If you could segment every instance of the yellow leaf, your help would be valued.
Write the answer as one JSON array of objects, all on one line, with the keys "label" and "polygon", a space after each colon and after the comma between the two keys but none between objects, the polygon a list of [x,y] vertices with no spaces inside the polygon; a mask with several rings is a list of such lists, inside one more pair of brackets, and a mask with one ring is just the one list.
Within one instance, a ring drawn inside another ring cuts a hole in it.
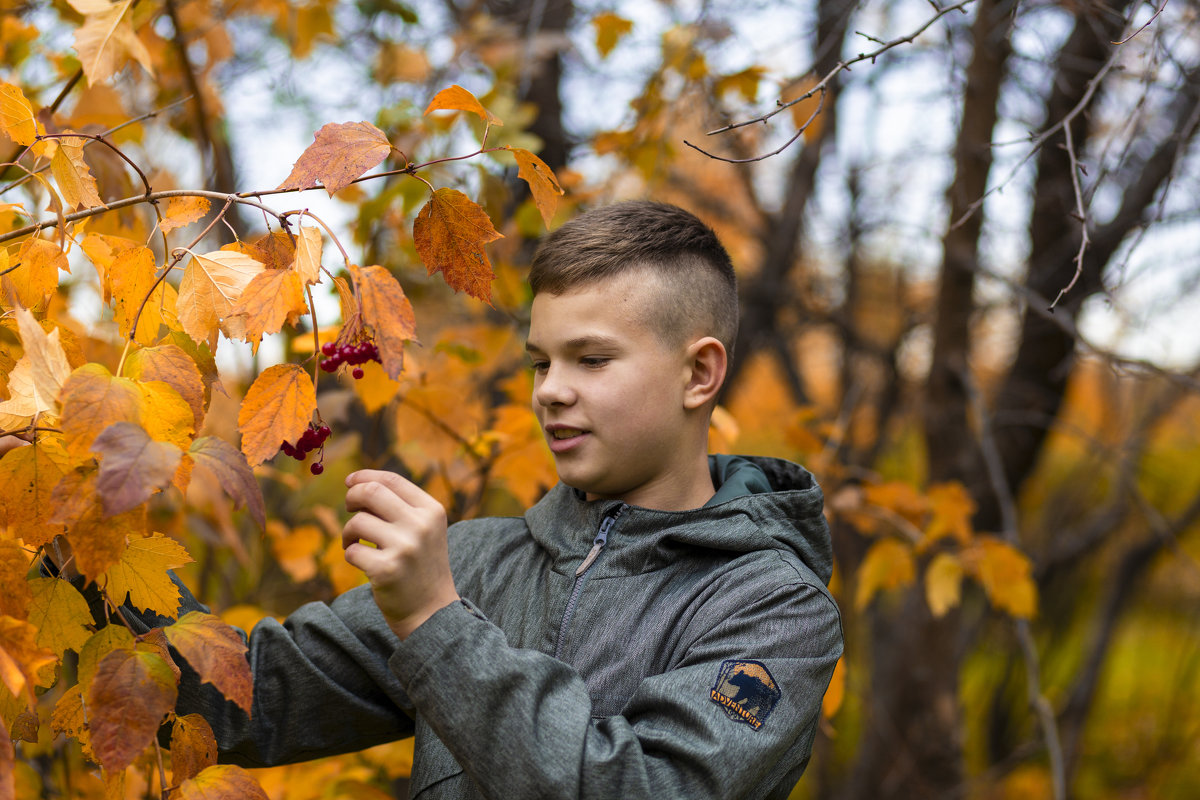
[{"label": "yellow leaf", "polygon": [[729,92],[733,91],[738,93],[746,103],[752,103],[757,100],[759,84],[766,73],[766,69],[760,66],[753,66],[735,73],[724,76],[717,80],[714,86],[714,92],[718,97],[722,97]]},{"label": "yellow leaf", "polygon": [[[0,538],[0,586],[4,586],[4,591],[0,593],[0,615],[6,615],[18,619],[28,619],[30,603],[32,599],[32,593],[30,585],[26,578],[31,562],[31,555],[21,544],[11,539]],[[0,489],[0,499],[3,499],[2,489]],[[5,517],[0,512],[0,522]]]},{"label": "yellow leaf", "polygon": [[30,706],[35,702],[34,687],[38,685],[38,674],[43,668],[56,662],[57,658],[54,653],[36,644],[37,630],[33,624],[4,615],[0,617],[0,682],[15,696],[24,695]]},{"label": "yellow leaf", "polygon": [[982,585],[991,603],[998,608],[1016,617],[1029,619],[1036,613],[1037,601],[1037,590],[1032,578],[1032,567],[1028,557],[1014,547],[998,539],[990,537],[979,537],[977,547],[964,552],[965,566]]},{"label": "yellow leaf", "polygon": [[239,411],[238,424],[242,437],[242,450],[252,468],[275,454],[284,441],[296,442],[307,427],[316,408],[315,388],[310,377],[300,366],[293,364],[283,364],[270,367],[258,376],[247,392]]},{"label": "yellow leaf", "polygon": [[564,192],[550,167],[534,154],[521,148],[509,147],[518,162],[518,177],[528,183],[531,193],[545,225],[549,227],[556,211],[558,199]]},{"label": "yellow leaf", "polygon": [[322,234],[319,228],[301,226],[295,245],[295,270],[306,285],[319,282],[322,253]]},{"label": "yellow leaf", "polygon": [[290,530],[281,522],[272,519],[267,525],[267,533],[271,540],[272,553],[285,572],[296,582],[304,582],[314,577],[317,572],[316,556],[323,548],[325,540],[319,527],[312,525],[302,525]]},{"label": "yellow leaf", "polygon": [[194,778],[183,782],[177,790],[179,800],[264,800],[268,800],[268,795],[249,772],[235,765],[215,765],[205,769]]},{"label": "yellow leaf", "polygon": [[353,381],[353,389],[367,412],[372,414],[384,408],[399,392],[402,387],[401,383],[390,378],[379,363],[370,361],[360,366],[364,373],[363,378]]},{"label": "yellow leaf", "polygon": [[149,381],[136,383],[139,396],[137,422],[154,441],[170,443],[182,450],[186,450],[190,447],[194,434],[194,417],[191,407],[170,384],[160,381]]},{"label": "yellow leaf", "polygon": [[633,22],[612,12],[603,12],[592,18],[591,23],[595,31],[595,41],[596,47],[602,58],[606,58],[621,39],[633,30]]},{"label": "yellow leaf", "polygon": [[295,270],[264,270],[252,279],[230,311],[230,317],[243,317],[243,322],[241,326],[246,340],[252,343],[252,351],[256,352],[263,335],[277,333],[281,330],[284,324],[294,324],[298,317],[308,312],[301,276]]},{"label": "yellow leaf", "polygon": [[382,266],[358,267],[350,264],[350,270],[360,297],[362,322],[369,327],[380,357],[384,372],[395,381],[403,370],[404,343],[416,338],[415,319],[411,305],[398,281]]},{"label": "yellow leaf", "polygon": [[0,81],[0,129],[18,145],[27,146],[35,143],[37,135],[44,132],[38,123],[32,107],[19,87]]},{"label": "yellow leaf", "polygon": [[83,158],[83,146],[88,140],[81,137],[57,138],[58,146],[51,160],[51,169],[59,188],[65,211],[69,212],[80,206],[87,208],[104,205],[98,193],[96,181]]},{"label": "yellow leaf", "polygon": [[846,661],[844,656],[839,658],[836,664],[828,687],[822,702],[822,717],[827,720],[835,716],[842,706],[845,697],[846,675]]},{"label": "yellow leaf", "polygon": [[38,627],[37,645],[52,651],[60,658],[67,649],[79,652],[91,636],[90,627],[94,622],[86,600],[74,586],[66,580],[53,578],[32,578],[29,582],[33,592],[29,621]]},{"label": "yellow leaf", "polygon": [[494,125],[502,125],[503,123],[486,109],[471,92],[458,85],[454,85],[437,93],[424,111],[425,116],[436,110],[463,110],[477,115],[484,121]]},{"label": "yellow leaf", "polygon": [[[812,142],[820,136],[826,117],[825,113],[831,106],[832,98],[826,96],[823,101],[819,92],[789,107],[793,122],[797,129],[807,125],[802,135],[805,142]],[[785,104],[803,96],[814,88],[818,82],[811,76],[807,76],[784,87],[781,92],[780,101]]]},{"label": "yellow leaf", "polygon": [[533,504],[545,491],[557,481],[557,474],[553,461],[545,444],[541,427],[527,405],[506,404],[496,409],[496,421],[493,429],[499,449],[492,466],[492,474],[504,483],[507,489],[527,507]]},{"label": "yellow leaf", "polygon": [[7,430],[21,427],[20,417],[26,422],[36,415],[48,412],[57,414],[58,408],[57,398],[71,371],[65,351],[60,342],[59,329],[55,328],[48,336],[27,309],[18,308],[15,313],[20,338],[25,352],[8,376],[9,400],[0,402],[0,422]]},{"label": "yellow leaf", "polygon": [[102,0],[68,0],[77,12],[85,15],[84,24],[76,31],[74,45],[89,84],[94,85],[104,82],[131,57],[137,60],[147,72],[154,75],[149,53],[135,34],[132,23],[132,14],[127,14],[135,0],[124,0],[111,4]]},{"label": "yellow leaf", "polygon": [[392,147],[385,133],[367,121],[343,123],[330,123],[322,127],[315,135],[314,143],[307,148],[296,161],[290,174],[278,188],[283,189],[306,189],[323,185],[330,197],[382,162],[391,153]]},{"label": "yellow leaf", "polygon": [[171,741],[171,758],[172,780],[177,784],[194,777],[204,769],[216,764],[218,747],[211,727],[205,718],[199,714],[189,714],[177,717],[172,728]]},{"label": "yellow leaf", "polygon": [[139,320],[136,341],[147,345],[156,339],[162,317],[153,313],[157,305],[162,304],[164,283],[155,288],[155,296],[146,300],[156,282],[156,259],[148,247],[136,246],[116,253],[106,272],[113,301],[114,319],[117,323],[120,335],[124,338],[129,336],[134,319],[145,300],[145,307]]},{"label": "yellow leaf", "polygon": [[96,363],[88,363],[73,371],[64,383],[61,391],[63,436],[66,449],[72,456],[90,458],[90,447],[96,436],[111,424],[119,421],[140,422],[142,395],[134,381],[124,378],[113,377],[104,366]]},{"label": "yellow leaf", "polygon": [[128,356],[125,366],[125,375],[141,382],[162,381],[171,386],[188,405],[192,412],[194,432],[201,429],[205,413],[205,389],[200,371],[195,361],[180,347],[169,343],[153,347],[139,348]]},{"label": "yellow leaf", "polygon": [[35,308],[43,305],[47,297],[55,291],[59,280],[59,270],[69,271],[69,265],[66,257],[61,248],[52,242],[34,237],[22,242],[12,271],[5,276],[15,286],[18,303],[27,308]]},{"label": "yellow leaf", "polygon": [[84,252],[92,262],[96,269],[100,280],[104,302],[111,302],[111,287],[109,277],[113,266],[117,258],[127,250],[140,247],[138,243],[127,238],[93,233],[88,233],[82,241],[81,246]]},{"label": "yellow leaf", "polygon": [[120,602],[128,595],[130,603],[137,608],[173,618],[179,607],[179,591],[168,575],[168,571],[193,561],[183,546],[168,537],[155,533],[148,537],[132,537],[118,563],[105,572],[106,590],[115,601]]},{"label": "yellow leaf", "polygon": [[93,680],[99,663],[108,653],[118,649],[132,650],[136,643],[132,634],[123,625],[107,625],[91,636],[85,644],[79,654],[78,681],[86,692]]},{"label": "yellow leaf", "polygon": [[919,526],[929,507],[928,499],[921,495],[912,485],[902,481],[891,481],[886,483],[865,486],[864,497],[868,503],[893,511],[914,525]]},{"label": "yellow leaf", "polygon": [[183,329],[197,344],[208,341],[209,347],[215,349],[218,329],[235,338],[239,338],[240,324],[232,324],[229,319],[233,306],[252,279],[264,270],[263,264],[244,254],[230,251],[216,251],[194,256],[187,265],[179,286],[176,312]]},{"label": "yellow leaf", "polygon": [[441,270],[447,284],[457,291],[465,291],[472,296],[489,303],[491,294],[490,285],[495,276],[484,247],[486,243],[503,237],[494,227],[486,212],[461,192],[443,187],[437,190],[420,212],[413,226],[414,244],[430,275]]},{"label": "yellow leaf", "polygon": [[951,536],[962,544],[967,544],[971,539],[973,532],[971,520],[977,506],[964,486],[956,481],[932,486],[926,491],[932,515],[921,544],[923,549],[943,538]]},{"label": "yellow leaf", "polygon": [[33,447],[20,447],[0,459],[0,517],[8,527],[11,535],[20,537],[26,545],[37,547],[46,544],[62,531],[62,526],[50,523],[55,507],[51,499],[56,485],[68,471],[65,455],[61,447],[52,445],[50,437],[42,437]]},{"label": "yellow leaf", "polygon": [[160,230],[164,233],[186,226],[201,219],[208,214],[211,205],[209,198],[192,196],[183,196],[181,197],[172,197],[168,200],[162,222],[160,224]]},{"label": "yellow leaf", "polygon": [[855,595],[855,607],[859,610],[865,609],[878,592],[902,587],[912,583],[915,577],[915,562],[911,548],[898,540],[886,538],[874,543],[864,557],[857,574],[858,583]]},{"label": "yellow leaf", "polygon": [[925,572],[925,589],[927,602],[934,616],[940,618],[948,611],[959,604],[961,597],[961,585],[963,574],[963,566],[956,557],[948,553],[939,553],[932,559]]}]

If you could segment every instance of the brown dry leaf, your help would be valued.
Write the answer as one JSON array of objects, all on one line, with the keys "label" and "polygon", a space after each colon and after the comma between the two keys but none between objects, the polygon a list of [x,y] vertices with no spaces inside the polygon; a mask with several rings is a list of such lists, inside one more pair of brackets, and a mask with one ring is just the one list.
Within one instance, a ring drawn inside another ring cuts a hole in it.
[{"label": "brown dry leaf", "polygon": [[285,230],[276,230],[262,236],[250,243],[236,242],[221,248],[225,250],[235,250],[246,254],[263,264],[266,269],[286,269],[291,267],[296,258],[296,238]]},{"label": "brown dry leaf", "polygon": [[547,228],[550,226],[556,211],[558,199],[564,192],[552,170],[536,155],[525,149],[509,147],[518,162],[518,177],[528,183],[535,204],[538,209]]},{"label": "brown dry leaf", "polygon": [[5,82],[0,82],[0,129],[16,144],[26,146],[34,144],[38,135],[44,132],[34,113],[32,106],[19,87]]},{"label": "brown dry leaf", "polygon": [[268,795],[250,773],[235,765],[215,765],[207,768],[194,778],[183,782],[177,790],[178,800],[269,800]]},{"label": "brown dry leaf", "polygon": [[142,394],[135,382],[127,378],[113,377],[104,366],[96,363],[88,363],[72,372],[63,385],[60,397],[62,404],[61,424],[65,447],[72,456],[79,458],[90,458],[90,447],[96,436],[111,424],[121,421],[140,423]]},{"label": "brown dry leaf", "polygon": [[874,543],[864,557],[857,574],[858,583],[855,594],[855,607],[859,610],[865,609],[878,592],[901,587],[910,584],[915,578],[915,563],[912,548],[897,540],[886,537]]},{"label": "brown dry leaf", "polygon": [[299,234],[296,238],[295,249],[295,270],[306,285],[319,282],[323,241],[320,229],[313,227],[302,227]]},{"label": "brown dry leaf", "polygon": [[66,453],[48,437],[42,437],[35,446],[18,448],[0,459],[0,520],[4,521],[13,535],[20,536],[27,546],[36,547],[46,544],[62,531],[62,526],[51,523],[54,507],[52,496],[56,485],[68,471]]},{"label": "brown dry leaf", "polygon": [[[18,266],[5,276],[15,288],[19,304],[27,308],[34,308],[42,306],[58,285],[60,269],[69,272],[69,264],[65,254],[57,244],[44,239],[33,237],[23,241],[14,262]],[[7,296],[2,298],[7,304]]]},{"label": "brown dry leaf", "polygon": [[180,593],[167,572],[193,561],[184,547],[174,540],[159,533],[144,537],[131,537],[119,561],[105,572],[105,588],[111,598],[122,603],[128,594],[128,602],[137,608],[165,616],[173,616],[179,609]]},{"label": "brown dry leaf", "polygon": [[213,684],[227,698],[250,714],[252,705],[253,680],[246,656],[247,646],[240,635],[218,617],[193,610],[165,629],[170,642],[183,656],[204,682]]},{"label": "brown dry leaf", "polygon": [[85,16],[84,24],[76,31],[74,44],[83,70],[90,86],[102,83],[123,66],[130,57],[136,59],[150,75],[154,73],[149,53],[133,30],[132,14],[128,14],[134,0],[124,0],[111,4],[103,0],[68,0],[74,9]]},{"label": "brown dry leaf", "polygon": [[461,110],[476,114],[484,121],[494,125],[502,125],[503,123],[486,109],[471,92],[458,85],[454,85],[440,91],[435,95],[424,112],[426,115],[436,110]]},{"label": "brown dry leaf", "polygon": [[171,668],[160,655],[142,650],[115,649],[100,660],[87,694],[93,750],[105,770],[125,770],[153,740],[163,717],[174,708],[177,696],[176,680]]},{"label": "brown dry leaf", "polygon": [[300,155],[288,177],[278,189],[307,189],[323,185],[330,197],[385,160],[393,148],[385,133],[368,121],[326,124],[315,135],[315,141]]},{"label": "brown dry leaf", "polygon": [[205,197],[187,196],[169,198],[164,215],[159,227],[163,233],[167,233],[178,228],[184,227],[203,218],[209,213],[211,206],[210,200]]},{"label": "brown dry leaf", "polygon": [[94,440],[90,449],[100,456],[100,468],[95,487],[99,490],[106,517],[129,511],[147,501],[153,494],[169,485],[178,467],[182,453],[178,447],[169,443],[152,440],[141,426],[130,422],[122,421],[110,425]]},{"label": "brown dry leaf", "polygon": [[601,58],[606,58],[621,39],[633,30],[633,22],[612,12],[602,12],[592,18],[591,23],[595,31],[595,44]]},{"label": "brown dry leaf", "polygon": [[7,616],[0,616],[0,682],[15,697],[24,696],[30,706],[36,702],[34,688],[39,685],[38,674],[43,668],[55,663],[57,659],[54,653],[36,644],[37,630],[32,623]]},{"label": "brown dry leaf", "polygon": [[938,553],[931,561],[925,571],[925,585],[926,599],[930,609],[935,617],[940,618],[948,611],[958,605],[961,599],[961,585],[964,571],[961,562],[950,553]]},{"label": "brown dry leaf", "polygon": [[229,316],[243,318],[244,338],[252,344],[252,351],[256,352],[263,335],[277,333],[287,324],[294,325],[298,318],[308,312],[301,276],[295,270],[264,270],[252,279],[230,311]]},{"label": "brown dry leaf", "polygon": [[227,324],[233,306],[252,279],[264,270],[263,264],[242,253],[229,251],[215,251],[206,254],[196,255],[189,261],[180,283],[176,308],[178,319],[184,330],[197,344],[207,342],[210,348],[216,350],[217,330],[223,330],[227,335],[234,336],[240,326]]},{"label": "brown dry leaf", "polygon": [[82,137],[66,137],[56,140],[58,145],[51,160],[51,169],[59,188],[65,211],[69,212],[80,206],[88,208],[104,205],[98,193],[96,180],[83,158],[83,146],[88,140]]},{"label": "brown dry leaf", "polygon": [[201,429],[205,413],[205,386],[199,369],[195,361],[180,347],[169,343],[152,347],[140,348],[131,353],[126,360],[124,372],[128,377],[142,382],[161,381],[171,386],[189,406],[192,412],[195,432]]},{"label": "brown dry leaf", "polygon": [[315,388],[311,378],[300,366],[293,364],[283,364],[270,367],[258,376],[247,392],[239,411],[238,424],[242,437],[241,448],[251,468],[274,456],[284,441],[296,442],[307,427],[316,408]]},{"label": "brown dry leaf", "polygon": [[[0,593],[0,615],[5,615],[20,619],[27,619],[29,614],[29,606],[32,599],[32,590],[25,577],[30,568],[31,556],[22,545],[12,539],[0,539],[0,586],[4,586],[4,591]],[[0,511],[0,522],[5,519]]]},{"label": "brown dry leaf", "polygon": [[188,714],[176,718],[172,728],[170,753],[171,757],[172,780],[175,785],[195,777],[203,770],[217,763],[218,746],[212,728],[204,717],[199,714]]},{"label": "brown dry leaf", "polygon": [[447,284],[457,291],[465,291],[472,296],[489,303],[491,294],[490,285],[495,276],[484,247],[486,243],[503,237],[494,227],[486,212],[463,193],[449,188],[437,189],[419,213],[413,228],[414,244],[430,275],[441,270]]},{"label": "brown dry leaf", "polygon": [[33,578],[28,581],[33,593],[29,621],[38,628],[37,644],[54,652],[59,658],[68,649],[79,652],[91,636],[90,627],[94,622],[87,603],[82,594],[68,581],[56,578]]},{"label": "brown dry leaf", "polygon": [[195,461],[195,467],[210,471],[225,492],[233,498],[236,507],[246,507],[260,529],[265,527],[265,508],[261,490],[244,454],[229,443],[216,437],[209,436],[198,438],[187,453]]},{"label": "brown dry leaf", "polygon": [[411,305],[399,283],[389,271],[380,266],[357,267],[351,264],[350,269],[361,300],[361,318],[363,323],[370,327],[385,373],[394,380],[398,378],[403,369],[403,350],[405,342],[416,338],[415,319]]}]

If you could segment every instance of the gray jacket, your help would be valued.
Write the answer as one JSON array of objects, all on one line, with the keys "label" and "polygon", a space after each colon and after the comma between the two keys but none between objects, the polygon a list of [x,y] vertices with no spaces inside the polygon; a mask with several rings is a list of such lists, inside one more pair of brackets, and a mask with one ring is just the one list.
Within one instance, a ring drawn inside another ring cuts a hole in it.
[{"label": "gray jacket", "polygon": [[831,574],[831,549],[820,489],[805,469],[781,460],[717,457],[711,462],[719,493],[704,508],[680,512],[653,511],[612,501],[587,502],[561,483],[521,518],[489,518],[457,523],[449,531],[450,564],[463,602],[441,609],[402,643],[389,631],[366,586],[326,604],[308,603],[281,624],[269,619],[257,625],[249,641],[255,684],[251,717],[192,680],[181,686],[180,713],[201,710],[213,725],[225,761],[257,767],[350,751],[416,734],[411,796],[423,798],[785,798],[809,760],[824,692],[843,646],[839,613],[825,586]]}]

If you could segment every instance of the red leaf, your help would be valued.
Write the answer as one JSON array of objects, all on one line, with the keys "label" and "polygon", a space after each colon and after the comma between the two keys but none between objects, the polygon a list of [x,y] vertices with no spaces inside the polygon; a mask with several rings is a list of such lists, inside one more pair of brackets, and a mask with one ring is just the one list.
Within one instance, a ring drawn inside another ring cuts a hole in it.
[{"label": "red leaf", "polygon": [[385,133],[370,123],[362,122],[332,123],[323,126],[315,135],[315,140],[296,161],[290,174],[278,189],[309,189],[323,184],[330,197],[379,164],[390,154],[392,147]]},{"label": "red leaf", "polygon": [[249,714],[251,710],[253,685],[251,671],[246,657],[247,647],[239,634],[218,617],[193,610],[182,617],[174,624],[165,629],[169,641],[183,656],[204,682],[214,684],[219,691]]},{"label": "red leaf", "polygon": [[102,766],[109,771],[122,770],[132,764],[142,750],[152,742],[164,715],[173,709],[177,695],[176,679],[165,659],[155,653],[142,650],[117,649],[109,653],[100,661],[88,692],[92,747]]},{"label": "red leaf", "polygon": [[491,294],[490,285],[495,276],[484,248],[485,243],[504,237],[494,228],[486,212],[460,191],[444,188],[436,191],[420,212],[414,223],[414,244],[430,275],[440,270],[447,284],[457,291],[465,291],[472,296],[489,303]]}]

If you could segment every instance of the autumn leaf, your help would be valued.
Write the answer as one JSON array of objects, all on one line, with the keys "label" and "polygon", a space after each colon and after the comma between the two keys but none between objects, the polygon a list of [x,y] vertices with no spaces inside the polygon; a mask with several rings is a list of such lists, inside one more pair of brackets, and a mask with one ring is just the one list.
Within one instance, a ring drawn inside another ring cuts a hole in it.
[{"label": "autumn leaf", "polygon": [[296,260],[296,242],[299,240],[286,230],[274,230],[251,242],[235,242],[225,246],[221,249],[241,252],[262,263],[266,269],[289,269]]},{"label": "autumn leaf", "polygon": [[283,570],[295,581],[299,583],[312,579],[317,573],[316,555],[322,551],[325,541],[320,529],[314,525],[302,525],[290,530],[279,520],[271,520],[267,525],[267,533],[271,541],[272,554]]},{"label": "autumn leaf", "polygon": [[891,481],[881,484],[869,485],[864,488],[864,497],[866,502],[894,512],[915,526],[919,526],[929,507],[928,499],[919,492],[909,483],[902,481]]},{"label": "autumn leaf", "polygon": [[20,536],[26,545],[36,547],[46,544],[62,531],[62,527],[51,522],[55,507],[51,499],[56,485],[68,471],[68,459],[60,444],[50,437],[41,437],[35,446],[18,448],[0,459],[0,517],[14,534]]},{"label": "autumn leaf", "polygon": [[938,553],[930,562],[925,573],[925,587],[926,599],[931,611],[935,617],[940,618],[948,611],[959,604],[961,597],[961,585],[963,574],[962,563],[950,553]]},{"label": "autumn leaf", "polygon": [[204,682],[213,684],[227,698],[243,709],[247,714],[251,714],[253,681],[247,656],[247,645],[236,631],[216,616],[192,610],[164,630],[169,641],[183,656]]},{"label": "autumn leaf", "polygon": [[172,728],[170,752],[171,758],[172,779],[175,785],[194,778],[203,770],[217,763],[218,746],[211,727],[205,718],[199,714],[188,714],[176,718]]},{"label": "autumn leaf", "polygon": [[921,544],[925,548],[943,538],[950,536],[962,544],[968,544],[973,534],[972,517],[976,509],[976,504],[962,484],[957,482],[932,485],[926,492],[932,514]]},{"label": "autumn leaf", "polygon": [[116,649],[105,655],[99,663],[87,694],[87,707],[90,714],[91,741],[94,752],[105,770],[124,770],[153,741],[163,717],[174,708],[177,692],[175,677],[166,661],[158,654],[141,650]]},{"label": "autumn leaf", "polygon": [[43,668],[56,662],[57,658],[54,653],[36,644],[37,630],[32,623],[0,614],[0,682],[15,696],[24,696],[30,706],[35,702],[34,687],[38,685],[38,673]]},{"label": "autumn leaf", "polygon": [[1037,589],[1031,576],[1032,566],[1028,557],[1011,545],[992,537],[979,537],[977,546],[965,551],[963,557],[967,569],[982,585],[989,600],[993,605],[1015,617],[1030,619],[1037,611]]},{"label": "autumn leaf", "polygon": [[258,376],[247,392],[239,411],[238,426],[242,436],[241,448],[252,468],[277,453],[283,441],[296,442],[307,427],[316,407],[315,388],[310,377],[300,366],[293,364],[283,364],[270,367]]},{"label": "autumn leaf", "polygon": [[127,15],[135,0],[125,0],[115,3],[109,3],[105,0],[69,0],[71,6],[85,17],[84,24],[76,31],[74,45],[89,84],[94,85],[104,82],[131,57],[137,60],[147,72],[153,75],[153,68],[149,52],[134,32],[131,13]]},{"label": "autumn leaf", "polygon": [[120,604],[128,594],[128,602],[137,608],[165,616],[174,616],[179,607],[179,590],[168,574],[169,570],[185,565],[193,561],[184,547],[169,537],[156,533],[146,537],[131,537],[118,563],[107,569],[105,588],[111,598]]},{"label": "autumn leaf", "polygon": [[88,363],[73,371],[64,383],[61,392],[63,437],[67,452],[76,457],[88,457],[91,445],[97,435],[111,424],[122,421],[139,423],[141,410],[142,394],[135,382],[129,379],[113,377],[104,366],[96,363]]},{"label": "autumn leaf", "polygon": [[88,140],[82,137],[64,137],[56,140],[58,145],[51,160],[51,169],[59,188],[64,210],[69,212],[80,206],[87,208],[104,205],[98,194],[96,180],[83,158],[83,146]]},{"label": "autumn leaf", "polygon": [[413,228],[414,244],[430,275],[441,270],[447,284],[457,291],[465,291],[472,296],[489,303],[491,294],[490,285],[495,276],[484,247],[486,243],[503,237],[495,229],[485,211],[461,192],[447,188],[437,190],[419,213]]},{"label": "autumn leaf", "polygon": [[206,768],[194,778],[183,782],[172,796],[182,800],[270,800],[267,794],[249,772],[235,765],[214,765]]},{"label": "autumn leaf", "polygon": [[450,87],[439,91],[430,102],[424,112],[425,116],[436,110],[463,110],[477,115],[485,122],[495,125],[502,125],[503,123],[486,109],[471,92],[458,85],[453,85]]},{"label": "autumn leaf", "polygon": [[492,465],[492,473],[505,484],[506,488],[526,506],[532,505],[545,490],[557,481],[557,474],[553,461],[545,445],[541,427],[527,405],[506,404],[495,410],[496,420],[492,432],[496,435],[499,448]]},{"label": "autumn leaf", "polygon": [[58,411],[58,396],[71,371],[65,351],[60,342],[59,328],[55,328],[48,336],[26,308],[17,308],[14,313],[25,353],[8,376],[10,399],[0,403],[0,426],[13,430],[39,414]]},{"label": "autumn leaf", "polygon": [[83,707],[82,686],[77,683],[66,690],[56,703],[51,718],[51,729],[56,732],[76,738],[87,747],[87,752],[90,752],[90,747],[86,714]]},{"label": "autumn leaf", "polygon": [[[0,538],[0,586],[6,587],[0,594],[0,615],[6,615],[18,619],[28,619],[30,603],[32,599],[32,590],[25,577],[30,567],[30,555],[21,544],[12,539]],[[0,514],[0,522],[5,518]]]},{"label": "autumn leaf", "polygon": [[6,276],[16,289],[19,304],[27,308],[36,308],[43,305],[47,297],[53,293],[58,284],[60,270],[69,271],[69,265],[66,256],[57,244],[41,238],[32,237],[23,241],[17,255],[13,271]]},{"label": "autumn leaf", "polygon": [[128,629],[121,625],[107,625],[91,636],[79,652],[78,683],[86,689],[92,684],[100,663],[109,653],[119,649],[132,650],[136,647],[136,641]]},{"label": "autumn leaf", "polygon": [[70,582],[55,578],[33,578],[28,581],[33,593],[28,621],[38,628],[37,645],[51,651],[60,658],[67,649],[79,652],[91,636],[90,627],[94,622],[86,600]]},{"label": "autumn leaf", "polygon": [[105,514],[111,516],[128,511],[147,501],[153,494],[169,485],[179,464],[182,453],[176,445],[152,440],[142,427],[130,422],[122,421],[110,425],[94,440],[90,449],[100,456],[100,467],[96,487],[100,493]]},{"label": "autumn leaf", "polygon": [[172,443],[181,450],[188,449],[194,437],[194,417],[191,407],[170,384],[160,381],[137,381],[136,386],[140,396],[137,422],[153,440]]},{"label": "autumn leaf", "polygon": [[864,557],[857,574],[858,583],[855,595],[855,607],[859,610],[865,609],[878,592],[898,588],[912,583],[915,577],[915,562],[912,549],[896,539],[886,538],[874,543]]},{"label": "autumn leaf", "polygon": [[308,189],[322,184],[331,197],[386,159],[393,148],[385,133],[368,121],[326,124],[315,135],[315,141],[304,151],[279,189]]},{"label": "autumn leaf", "polygon": [[37,120],[32,106],[19,87],[0,81],[0,129],[16,144],[26,146],[34,144],[38,135],[43,132]]},{"label": "autumn leaf", "polygon": [[822,702],[822,719],[830,719],[836,715],[842,706],[845,697],[846,685],[846,660],[843,656],[838,659]]},{"label": "autumn leaf", "polygon": [[161,232],[167,233],[178,228],[184,227],[201,219],[208,214],[211,206],[210,199],[203,197],[191,196],[169,197],[162,220],[159,225]]},{"label": "autumn leaf", "polygon": [[234,499],[236,505],[246,507],[260,529],[265,528],[265,509],[261,489],[258,484],[244,454],[222,439],[209,436],[196,439],[188,453],[195,462],[195,467],[208,470],[213,474],[224,491]]},{"label": "autumn leaf", "polygon": [[318,228],[301,226],[295,245],[295,270],[306,285],[319,282],[323,244],[321,232]]},{"label": "autumn leaf", "polygon": [[252,343],[252,351],[256,352],[263,335],[280,332],[284,324],[294,324],[299,317],[308,312],[301,276],[295,270],[264,270],[252,279],[230,311],[230,317],[243,317],[243,332],[246,340]]},{"label": "autumn leaf", "polygon": [[145,300],[146,308],[138,322],[138,334],[135,338],[139,343],[150,344],[157,336],[162,313],[155,316],[147,315],[163,302],[165,282],[155,289],[155,297],[146,300],[157,280],[157,266],[155,257],[148,247],[136,246],[116,253],[106,272],[109,289],[112,295],[114,319],[117,323],[121,337],[128,337],[135,317]]},{"label": "autumn leaf", "polygon": [[215,349],[218,329],[229,335],[238,339],[240,325],[228,325],[228,318],[234,305],[252,279],[263,271],[264,265],[243,253],[228,251],[214,251],[203,255],[194,255],[185,268],[179,287],[176,311],[180,324],[196,343],[207,342],[210,348]]},{"label": "autumn leaf", "polygon": [[612,12],[604,12],[592,17],[591,24],[595,31],[595,42],[597,50],[602,58],[606,58],[624,36],[631,32],[633,27],[633,22]]},{"label": "autumn leaf", "polygon": [[732,91],[737,92],[746,103],[753,103],[757,101],[759,85],[767,73],[766,68],[759,66],[752,66],[735,73],[723,76],[715,82],[713,92],[719,98]]},{"label": "autumn leaf", "polygon": [[509,147],[518,162],[518,177],[528,183],[534,202],[542,217],[544,224],[549,227],[556,211],[558,199],[564,192],[550,167],[530,151],[519,148]]},{"label": "autumn leaf", "polygon": [[142,247],[139,243],[123,237],[92,233],[88,233],[81,243],[81,247],[95,267],[100,278],[104,303],[111,302],[111,288],[109,278],[113,265],[118,257],[127,250]]},{"label": "autumn leaf", "polygon": [[[807,125],[802,135],[805,142],[813,142],[819,137],[828,114],[828,110],[832,105],[832,98],[828,97],[822,98],[821,92],[817,92],[811,96],[797,102],[789,108],[793,123],[797,129]],[[818,82],[813,76],[808,75],[790,84],[782,89],[780,95],[780,103],[787,103],[803,96],[814,89]],[[822,113],[818,113],[819,108]]]},{"label": "autumn leaf", "polygon": [[351,264],[350,270],[360,297],[362,321],[369,327],[379,353],[384,372],[395,381],[403,370],[403,350],[405,342],[416,338],[415,319],[411,305],[399,283],[389,271],[380,266],[357,267]]},{"label": "autumn leaf", "polygon": [[188,405],[192,412],[194,431],[200,431],[205,413],[205,388],[200,371],[195,361],[182,348],[169,343],[156,346],[136,349],[127,357],[124,371],[127,377],[143,382],[161,381],[172,387]]}]

